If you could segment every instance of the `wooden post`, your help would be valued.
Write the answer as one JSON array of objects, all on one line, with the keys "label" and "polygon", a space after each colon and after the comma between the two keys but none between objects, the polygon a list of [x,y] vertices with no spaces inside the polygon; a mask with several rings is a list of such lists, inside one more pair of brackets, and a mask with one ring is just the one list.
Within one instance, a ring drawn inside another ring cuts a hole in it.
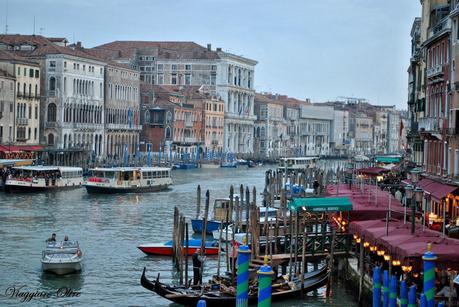
[{"label": "wooden post", "polygon": [[[220,276],[220,272],[221,254],[221,246],[223,230],[223,223],[220,223],[219,232],[219,239],[218,244],[219,248],[217,262],[217,275],[218,277]],[[228,244],[225,245],[228,246]],[[228,253],[228,251],[225,252]],[[227,211],[228,213],[228,208]]]},{"label": "wooden post", "polygon": [[186,243],[186,249],[185,254],[186,252],[185,261],[185,287],[188,287],[188,267],[189,249],[189,232],[188,223],[185,223],[185,228],[186,240],[185,245]]},{"label": "wooden post", "polygon": [[333,226],[332,228],[332,236],[330,250],[330,256],[329,265],[330,271],[327,288],[327,297],[329,294],[333,283],[333,279],[334,259],[334,255],[336,236],[336,230]]},{"label": "wooden post", "polygon": [[295,247],[294,258],[294,262],[295,274],[299,273],[298,272],[297,268],[297,264],[298,258],[297,260],[298,254],[298,250],[299,232],[299,213],[297,210],[295,218]]},{"label": "wooden post", "polygon": [[303,236],[302,245],[302,256],[301,275],[301,298],[304,298],[304,281],[305,267],[306,263],[305,262],[306,240],[307,240],[306,233],[306,229],[304,221],[304,217],[303,220],[303,229],[302,238]]},{"label": "wooden post", "polygon": [[292,281],[292,262],[293,252],[292,248],[293,236],[293,212],[291,212],[289,218],[289,250],[290,254],[289,261],[289,281]]},{"label": "wooden post", "polygon": [[250,197],[250,193],[249,188],[247,185],[245,192],[245,207],[244,205],[246,212],[245,210],[246,216],[245,215],[246,225],[246,235],[247,245],[250,242],[248,237],[249,229],[249,215]]},{"label": "wooden post", "polygon": [[174,206],[173,228],[173,232],[172,237],[173,242],[172,246],[173,260],[176,265],[177,263],[177,240],[178,216],[178,208]]},{"label": "wooden post", "polygon": [[363,291],[364,271],[364,248],[363,244],[364,240],[362,239],[360,243],[359,266],[360,265],[359,269],[360,273],[359,280],[359,289],[358,302],[359,306],[361,306],[363,295]]},{"label": "wooden post", "polygon": [[196,219],[198,219],[200,214],[201,200],[201,189],[200,185],[198,185],[197,190],[197,206]]},{"label": "wooden post", "polygon": [[[210,193],[208,189],[206,192],[205,208],[203,220],[202,231],[201,252],[201,256],[202,258],[205,254],[206,230],[207,232],[207,219],[208,215],[210,198]],[[200,284],[202,284],[202,279],[204,262],[201,266],[200,271],[201,269],[201,277]]]}]

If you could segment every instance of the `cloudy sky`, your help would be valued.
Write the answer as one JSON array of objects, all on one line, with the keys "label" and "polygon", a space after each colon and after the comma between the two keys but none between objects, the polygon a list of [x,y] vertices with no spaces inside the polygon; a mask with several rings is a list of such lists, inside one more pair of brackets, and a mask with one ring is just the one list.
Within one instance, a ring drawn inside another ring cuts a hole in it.
[{"label": "cloudy sky", "polygon": [[[257,60],[255,82],[257,91],[280,93],[299,98],[310,98],[314,101],[332,100],[342,96],[368,98],[372,103],[395,105],[405,109],[407,93],[407,70],[410,54],[410,30],[414,18],[420,14],[419,0],[224,0],[41,0],[8,0],[8,33],[32,34],[35,15],[35,32],[48,36],[66,37],[71,41],[81,41],[86,48],[115,40],[194,41],[204,46],[208,43],[225,50]],[[0,0],[0,33],[5,31],[7,0]]]}]

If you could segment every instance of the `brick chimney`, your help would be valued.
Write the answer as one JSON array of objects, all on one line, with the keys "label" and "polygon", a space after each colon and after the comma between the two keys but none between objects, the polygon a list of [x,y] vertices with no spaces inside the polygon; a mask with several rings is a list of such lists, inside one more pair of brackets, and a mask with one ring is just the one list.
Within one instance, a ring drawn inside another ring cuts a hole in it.
[{"label": "brick chimney", "polygon": [[216,49],[217,52],[221,52],[222,50],[223,49],[219,47],[217,48]]},{"label": "brick chimney", "polygon": [[211,51],[211,44],[209,44],[211,43],[207,44],[207,50],[210,51]]}]

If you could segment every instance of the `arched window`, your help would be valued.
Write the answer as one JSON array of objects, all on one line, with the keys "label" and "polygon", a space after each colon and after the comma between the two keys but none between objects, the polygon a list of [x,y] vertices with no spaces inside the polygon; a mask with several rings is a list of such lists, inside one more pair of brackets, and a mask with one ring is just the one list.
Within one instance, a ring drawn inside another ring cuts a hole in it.
[{"label": "arched window", "polygon": [[32,86],[33,85],[29,84],[29,89],[28,96],[32,96]]},{"label": "arched window", "polygon": [[56,88],[56,81],[55,77],[51,77],[49,81],[49,89],[50,91],[54,91]]},{"label": "arched window", "polygon": [[52,133],[48,135],[48,145],[54,145],[54,136]]},{"label": "arched window", "polygon": [[63,147],[64,149],[67,148],[67,136],[68,135],[64,134],[64,140]]},{"label": "arched window", "polygon": [[170,140],[171,138],[171,130],[169,126],[167,128],[166,126],[165,132],[165,136],[166,140]]},{"label": "arched window", "polygon": [[48,106],[47,111],[47,121],[50,122],[56,122],[56,105],[54,103],[50,103]]},{"label": "arched window", "polygon": [[35,88],[35,97],[38,98],[38,93],[39,95],[38,90],[38,86],[36,83]]}]

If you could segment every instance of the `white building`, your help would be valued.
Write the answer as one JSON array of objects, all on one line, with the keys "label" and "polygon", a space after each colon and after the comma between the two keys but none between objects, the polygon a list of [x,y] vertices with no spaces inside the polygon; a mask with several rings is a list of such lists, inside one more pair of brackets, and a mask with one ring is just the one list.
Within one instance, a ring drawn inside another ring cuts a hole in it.
[{"label": "white building", "polygon": [[331,146],[332,151],[336,154],[345,154],[349,148],[350,144],[349,137],[349,112],[345,110],[337,110],[335,109],[333,113],[333,125],[331,141]]},{"label": "white building", "polygon": [[309,156],[314,155],[330,155],[330,148],[332,125],[334,118],[334,112],[333,107],[325,106],[302,105],[300,111],[300,120],[299,120],[301,144],[304,146],[303,151],[304,154]]},{"label": "white building", "polygon": [[253,130],[255,118],[254,109],[255,90],[254,87],[254,70],[257,62],[253,60],[221,51],[217,51],[219,58],[217,69],[217,79],[216,86],[217,94],[221,99],[225,101],[225,134],[224,151],[238,153],[253,153],[254,139]]}]

